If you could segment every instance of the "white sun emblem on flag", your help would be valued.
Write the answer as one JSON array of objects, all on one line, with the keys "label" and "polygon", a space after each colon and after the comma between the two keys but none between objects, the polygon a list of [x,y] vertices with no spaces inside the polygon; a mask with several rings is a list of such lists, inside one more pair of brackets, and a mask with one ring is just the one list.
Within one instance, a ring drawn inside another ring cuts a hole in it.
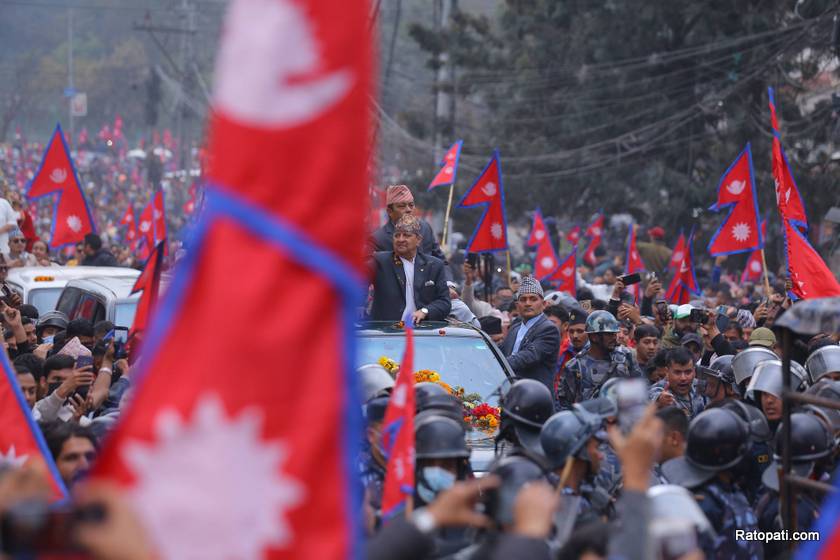
[{"label": "white sun emblem on flag", "polygon": [[154,209],[153,212],[153,216],[156,220],[161,218],[163,213],[156,209]]},{"label": "white sun emblem on flag", "polygon": [[150,230],[151,224],[149,221],[142,221],[139,226],[140,231],[144,233],[148,232]]},{"label": "white sun emblem on flag", "polygon": [[563,276],[567,277],[571,277],[573,272],[573,269],[570,267],[565,269],[562,272]]},{"label": "white sun emblem on flag", "polygon": [[503,229],[501,223],[496,222],[491,225],[490,230],[491,236],[496,239],[501,239],[503,235]]},{"label": "white sun emblem on flag", "polygon": [[0,453],[0,466],[7,468],[21,468],[28,459],[28,455],[17,455],[16,450],[14,445],[12,445],[5,454]]},{"label": "white sun emblem on flag", "polygon": [[543,257],[540,262],[541,266],[544,268],[548,269],[553,267],[555,263],[553,259],[550,257]]},{"label": "white sun emblem on flag", "polygon": [[155,442],[130,441],[123,449],[123,458],[137,480],[130,497],[163,559],[198,558],[209,560],[226,560],[232,558],[262,558],[267,548],[281,548],[289,545],[293,537],[287,518],[288,510],[302,503],[305,493],[304,486],[281,471],[290,454],[282,442],[263,439],[263,415],[259,408],[244,409],[235,417],[228,416],[219,397],[205,393],[198,400],[191,418],[182,419],[180,414],[171,409],[160,412],[155,421]]},{"label": "white sun emblem on flag", "polygon": [[446,166],[443,171],[445,172],[443,173],[448,175],[453,173],[453,168],[450,166]]},{"label": "white sun emblem on flag", "polygon": [[535,239],[539,241],[543,239],[545,237],[545,233],[543,230],[539,229],[540,230],[535,231]]},{"label": "white sun emblem on flag", "polygon": [[496,187],[495,183],[491,182],[488,182],[481,190],[486,196],[491,197],[495,195],[497,191],[496,192]]},{"label": "white sun emblem on flag", "polygon": [[750,266],[750,268],[753,272],[757,273],[761,271],[761,264],[757,261],[753,261]]},{"label": "white sun emblem on flag", "polygon": [[67,217],[66,221],[67,225],[73,232],[77,232],[81,231],[82,227],[82,221],[78,216],[73,214]]},{"label": "white sun emblem on flag", "polygon": [[634,260],[638,260],[639,258],[638,252],[634,251],[632,252],[631,253],[631,259]]},{"label": "white sun emblem on flag", "polygon": [[596,237],[601,235],[601,228],[597,227],[594,227],[592,230],[592,234],[595,238]]},{"label": "white sun emblem on flag", "polygon": [[732,234],[735,239],[740,242],[746,241],[750,237],[751,233],[751,229],[747,223],[740,222],[733,226],[732,230]]},{"label": "white sun emblem on flag", "polygon": [[674,253],[672,261],[676,262],[683,260],[684,254],[682,251],[679,251],[675,253]]}]

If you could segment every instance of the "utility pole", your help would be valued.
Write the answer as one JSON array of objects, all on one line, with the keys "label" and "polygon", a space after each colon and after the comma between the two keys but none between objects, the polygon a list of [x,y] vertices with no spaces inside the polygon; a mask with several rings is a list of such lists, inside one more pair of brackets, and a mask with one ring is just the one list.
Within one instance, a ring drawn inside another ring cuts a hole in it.
[{"label": "utility pole", "polygon": [[[443,151],[453,142],[452,133],[455,110],[455,98],[454,94],[455,76],[454,65],[449,51],[450,47],[447,40],[444,50],[438,55],[438,66],[435,81],[435,115],[434,164],[439,163],[443,156]],[[457,0],[435,0],[437,18],[436,27],[438,34],[447,34],[449,41],[454,36],[451,32],[453,14],[457,8]]]},{"label": "utility pole", "polygon": [[69,143],[72,147],[75,136],[75,132],[73,108],[73,103],[75,95],[74,78],[74,23],[73,19],[74,15],[72,8],[68,8],[68,15],[67,19],[68,27],[68,85],[65,94],[67,98],[69,121]]}]

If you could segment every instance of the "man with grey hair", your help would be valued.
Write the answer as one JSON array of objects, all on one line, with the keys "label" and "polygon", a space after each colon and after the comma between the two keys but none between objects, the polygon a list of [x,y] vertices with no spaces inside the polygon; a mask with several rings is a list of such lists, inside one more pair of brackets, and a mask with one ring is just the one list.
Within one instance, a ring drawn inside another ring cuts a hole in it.
[{"label": "man with grey hair", "polygon": [[522,279],[516,297],[516,304],[519,315],[518,319],[512,324],[501,348],[517,377],[535,379],[545,384],[553,392],[553,380],[560,344],[560,334],[558,329],[543,313],[545,305],[543,289],[537,280],[529,275]]},{"label": "man with grey hair", "polygon": [[399,219],[394,227],[392,251],[381,251],[374,253],[372,267],[374,271],[374,292],[370,319],[381,321],[400,321],[406,311],[412,314],[415,324],[424,320],[443,321],[449,315],[451,308],[450,296],[444,272],[444,264],[441,260],[417,251],[422,241],[420,220],[411,214],[406,214]]}]

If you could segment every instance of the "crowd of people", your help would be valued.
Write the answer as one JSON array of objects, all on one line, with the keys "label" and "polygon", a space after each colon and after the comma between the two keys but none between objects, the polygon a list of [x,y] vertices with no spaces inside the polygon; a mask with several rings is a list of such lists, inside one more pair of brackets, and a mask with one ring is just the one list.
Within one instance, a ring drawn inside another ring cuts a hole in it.
[{"label": "crowd of people", "polygon": [[[581,267],[576,294],[559,293],[528,274],[495,277],[489,290],[475,288],[481,281],[467,258],[457,272],[428,238],[432,228],[413,215],[413,198],[407,186],[388,188],[388,222],[371,236],[373,282],[366,316],[371,320],[395,322],[410,314],[415,322],[448,321],[478,325],[503,353],[516,378],[500,400],[500,425],[495,437],[496,459],[486,474],[472,472],[466,440],[471,429],[462,401],[438,383],[417,383],[415,424],[416,486],[407,511],[382,511],[382,492],[387,469],[387,450],[383,448],[383,421],[395,376],[378,363],[359,368],[365,392],[366,450],[359,471],[365,484],[370,558],[780,558],[789,555],[792,538],[773,540],[780,530],[809,531],[819,517],[823,493],[812,488],[796,491],[793,526],[781,515],[779,471],[784,443],[781,436],[783,373],[777,320],[793,305],[786,285],[773,283],[770,294],[751,286],[731,287],[721,280],[723,259],[717,261],[704,294],[687,304],[674,305],[665,300],[662,283],[670,257],[654,227],[647,253],[653,256],[637,300],[629,294],[617,262],[593,269]],[[840,412],[832,407],[809,405],[794,408],[791,418],[793,472],[812,481],[830,482],[837,468]],[[840,402],[840,333],[828,332],[795,339],[791,352],[794,390]]]}]

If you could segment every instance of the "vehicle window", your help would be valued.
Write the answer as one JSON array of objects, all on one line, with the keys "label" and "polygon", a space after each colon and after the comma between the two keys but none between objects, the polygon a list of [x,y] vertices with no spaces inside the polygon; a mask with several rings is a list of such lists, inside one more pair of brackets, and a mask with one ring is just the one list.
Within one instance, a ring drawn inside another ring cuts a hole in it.
[{"label": "vehicle window", "polygon": [[39,310],[39,315],[55,309],[63,288],[57,287],[55,288],[43,288],[30,290],[27,303],[35,306]]},{"label": "vehicle window", "polygon": [[77,288],[70,287],[64,289],[57,304],[57,309],[62,312],[68,317],[72,318],[74,315],[80,299],[83,293]]},{"label": "vehicle window", "polygon": [[71,319],[84,318],[94,322],[96,317],[97,307],[102,305],[92,294],[83,293],[77,306],[73,314],[68,316]]},{"label": "vehicle window", "polygon": [[117,303],[115,307],[115,316],[113,321],[116,326],[126,327],[130,327],[132,326],[136,310],[138,300],[129,302]]}]

